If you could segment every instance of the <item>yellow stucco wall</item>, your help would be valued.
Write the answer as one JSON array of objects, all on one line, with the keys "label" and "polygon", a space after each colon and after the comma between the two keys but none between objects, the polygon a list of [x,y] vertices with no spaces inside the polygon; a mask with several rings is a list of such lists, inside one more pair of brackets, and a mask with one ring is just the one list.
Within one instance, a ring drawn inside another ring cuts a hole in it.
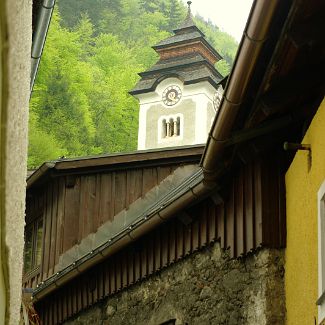
[{"label": "yellow stucco wall", "polygon": [[317,230],[317,193],[321,185],[325,178],[325,100],[323,100],[304,138],[303,143],[310,144],[312,148],[311,159],[311,165],[307,151],[298,151],[286,175],[287,224],[287,242],[285,271],[285,281],[286,299],[287,319],[286,324],[295,325],[300,325],[315,324],[315,317],[317,321],[317,310],[316,301],[318,297]]}]

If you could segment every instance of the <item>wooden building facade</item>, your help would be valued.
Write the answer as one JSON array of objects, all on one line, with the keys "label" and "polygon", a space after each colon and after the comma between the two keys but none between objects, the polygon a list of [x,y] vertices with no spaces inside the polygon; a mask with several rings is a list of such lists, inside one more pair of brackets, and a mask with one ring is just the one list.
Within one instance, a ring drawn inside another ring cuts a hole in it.
[{"label": "wooden building facade", "polygon": [[[211,188],[203,197],[195,199],[190,205],[181,209],[158,227],[144,234],[136,240],[84,270],[78,270],[68,281],[61,285],[55,282],[56,290],[42,298],[35,306],[45,324],[58,324],[102,299],[119,291],[143,279],[194,252],[216,241],[220,242],[222,248],[227,249],[232,257],[239,257],[254,251],[260,247],[285,247],[285,212],[284,173],[277,157],[258,157],[246,163],[241,162],[231,173],[231,178],[225,176],[218,187]],[[27,203],[27,230],[30,224],[42,224],[43,228],[41,244],[42,254],[35,269],[25,274],[24,286],[36,289],[47,284],[48,279],[59,278],[61,273],[59,260],[62,255],[88,235],[95,232],[103,223],[112,221],[121,210],[125,209],[151,189],[158,185],[175,170],[186,164],[198,164],[202,147],[193,148],[164,151],[163,155],[170,163],[163,164],[161,157],[155,161],[143,160],[146,166],[139,167],[138,161],[133,169],[128,163],[114,164],[109,166],[83,167],[70,168],[75,162],[58,162],[52,177],[42,182],[42,176],[28,188]],[[146,152],[144,156],[151,156],[153,152]],[[61,169],[63,163],[69,169]]]},{"label": "wooden building facade", "polygon": [[56,267],[62,254],[78,243],[85,237],[94,232],[105,222],[112,221],[117,214],[141,197],[149,190],[158,184],[181,165],[198,164],[203,149],[202,146],[175,151],[171,150],[149,153],[111,156],[89,159],[56,162],[54,167],[48,170],[42,175],[33,175],[29,178],[28,183],[26,210],[26,234],[25,277],[26,285],[32,287],[45,280],[57,271]]}]

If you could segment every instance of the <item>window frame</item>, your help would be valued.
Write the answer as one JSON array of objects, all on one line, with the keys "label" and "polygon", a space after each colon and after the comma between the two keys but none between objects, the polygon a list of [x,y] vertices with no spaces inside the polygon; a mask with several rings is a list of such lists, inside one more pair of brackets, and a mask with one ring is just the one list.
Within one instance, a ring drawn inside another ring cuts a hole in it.
[{"label": "window frame", "polygon": [[[25,242],[24,251],[24,264],[23,271],[24,277],[32,276],[39,273],[42,260],[43,256],[44,236],[44,222],[43,215],[41,214],[36,217],[32,219],[29,223],[25,225],[24,238]],[[31,258],[30,267],[26,270],[26,253],[27,253],[26,249],[27,237],[26,238],[29,229],[31,233]],[[41,232],[40,237],[38,232],[40,223],[42,228]],[[39,242],[40,243],[40,247],[39,258],[38,253]]]},{"label": "window frame", "polygon": [[[158,143],[166,143],[171,142],[175,140],[183,140],[184,126],[184,117],[182,113],[175,113],[177,114],[164,115],[159,117],[158,122],[158,129],[157,127],[158,135]],[[163,121],[165,120],[166,122],[170,120],[170,119],[177,120],[179,121],[178,126],[178,135],[168,136],[167,133],[164,137],[163,135]]]}]

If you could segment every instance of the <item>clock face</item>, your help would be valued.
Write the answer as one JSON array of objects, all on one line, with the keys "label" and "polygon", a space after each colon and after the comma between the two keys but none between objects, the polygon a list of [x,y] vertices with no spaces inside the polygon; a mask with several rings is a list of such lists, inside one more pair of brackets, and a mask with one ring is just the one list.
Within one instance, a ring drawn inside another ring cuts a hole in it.
[{"label": "clock face", "polygon": [[219,108],[223,93],[223,90],[221,86],[217,89],[217,90],[213,98],[213,105],[215,110],[217,111]]},{"label": "clock face", "polygon": [[171,85],[165,89],[162,95],[162,99],[164,104],[168,106],[172,106],[176,104],[181,98],[182,94],[181,89],[176,85]]}]

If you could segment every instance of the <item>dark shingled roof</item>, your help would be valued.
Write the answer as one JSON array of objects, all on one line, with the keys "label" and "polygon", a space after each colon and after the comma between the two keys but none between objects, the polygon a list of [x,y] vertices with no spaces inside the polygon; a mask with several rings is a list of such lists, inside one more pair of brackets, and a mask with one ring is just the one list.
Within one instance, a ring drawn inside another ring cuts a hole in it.
[{"label": "dark shingled roof", "polygon": [[[182,65],[174,63],[174,67],[168,66],[166,67],[160,66],[160,69],[149,71],[143,74],[147,75],[143,77],[129,93],[132,95],[154,91],[159,82],[163,79],[170,77],[176,77],[183,81],[184,85],[197,83],[205,80],[209,82],[216,87],[223,78],[221,74],[209,63],[205,60],[200,61],[200,59],[196,62],[191,62]],[[192,59],[188,59],[191,61]]]},{"label": "dark shingled roof", "polygon": [[213,70],[214,68],[201,54],[197,53],[193,53],[186,56],[172,58],[165,60],[159,61],[148,70],[138,74],[142,77],[146,76],[153,73],[151,72],[153,72],[165,69],[176,68],[181,66],[193,64],[197,63],[202,62],[206,63],[210,65]]},{"label": "dark shingled roof", "polygon": [[185,43],[189,43],[190,41],[199,40],[213,53],[218,60],[222,60],[222,57],[209,43],[205,38],[205,36],[199,28],[195,25],[189,6],[189,10],[185,20],[180,27],[174,30],[175,35],[171,36],[166,39],[161,41],[157,44],[151,47],[156,50],[171,47],[175,45],[179,45]]},{"label": "dark shingled roof", "polygon": [[171,48],[176,45],[185,44],[195,40],[200,41],[206,46],[217,59],[217,60],[221,60],[222,56],[213,48],[207,40],[198,33],[197,32],[193,32],[191,33],[187,33],[179,35],[175,35],[164,40],[160,42],[152,47],[153,49],[157,50],[165,48]]},{"label": "dark shingled roof", "polygon": [[194,32],[181,34],[177,35],[174,35],[164,40],[163,40],[154,46],[153,47],[154,49],[159,47],[165,45],[173,44],[186,41],[198,39],[203,36],[197,31],[192,31]]},{"label": "dark shingled roof", "polygon": [[[129,93],[132,95],[154,91],[157,85],[161,80],[172,76],[177,77],[186,84],[197,83],[206,80],[210,82],[213,86],[217,86],[223,77],[208,60],[201,54],[197,52],[190,54],[185,54],[181,56],[172,57],[168,59],[162,59],[148,70],[139,74],[142,78]],[[203,34],[194,23],[189,4],[189,8],[187,16],[185,20],[178,29],[174,30],[176,34],[160,42],[152,48],[158,52],[159,49],[166,49],[173,48],[182,44],[190,44],[194,41],[200,42],[204,48],[204,46],[218,59],[222,59],[221,55],[208,43]]]},{"label": "dark shingled roof", "polygon": [[186,17],[182,24],[176,29],[172,31],[177,34],[182,34],[191,30],[191,31],[195,31],[199,32],[204,38],[204,36],[203,32],[199,30],[195,24],[194,20],[192,15],[190,6],[192,2],[190,0],[188,3],[188,12]]},{"label": "dark shingled roof", "polygon": [[190,8],[191,7],[189,7],[186,19],[184,21],[176,30],[179,30],[192,27],[196,27],[195,23],[194,23]]}]

